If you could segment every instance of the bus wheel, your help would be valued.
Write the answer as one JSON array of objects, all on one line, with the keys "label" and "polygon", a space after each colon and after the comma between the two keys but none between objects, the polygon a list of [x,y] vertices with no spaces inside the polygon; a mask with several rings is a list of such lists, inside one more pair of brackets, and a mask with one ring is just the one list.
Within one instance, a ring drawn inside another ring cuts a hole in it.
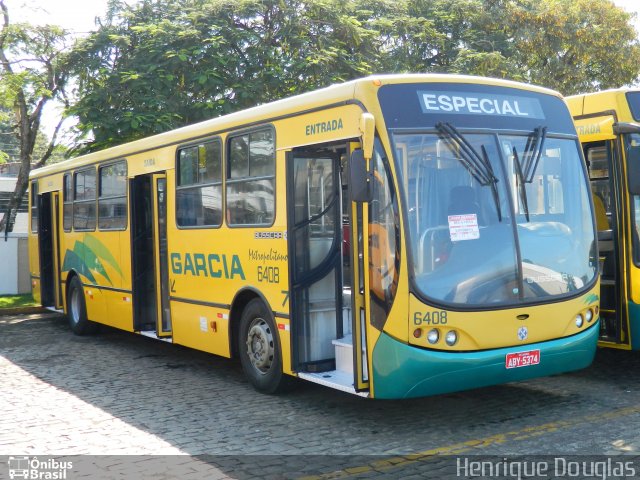
[{"label": "bus wheel", "polygon": [[78,277],[73,277],[70,283],[67,301],[67,315],[71,330],[74,334],[79,335],[91,334],[96,332],[98,328],[97,324],[88,320],[87,315],[83,287]]},{"label": "bus wheel", "polygon": [[276,393],[283,390],[288,380],[282,370],[282,361],[277,330],[275,328],[272,316],[260,299],[254,299],[248,303],[243,312],[240,323],[239,348],[243,370],[249,381],[258,391],[265,393]]}]

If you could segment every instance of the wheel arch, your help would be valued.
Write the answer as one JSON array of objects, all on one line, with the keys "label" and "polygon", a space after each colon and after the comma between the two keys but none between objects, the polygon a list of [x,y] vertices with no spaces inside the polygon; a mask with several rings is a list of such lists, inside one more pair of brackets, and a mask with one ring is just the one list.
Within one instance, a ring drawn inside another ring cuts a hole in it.
[{"label": "wheel arch", "polygon": [[262,292],[253,287],[247,287],[238,291],[234,297],[231,305],[229,317],[230,326],[229,330],[230,340],[230,348],[231,358],[238,358],[239,354],[238,347],[238,339],[240,332],[240,321],[244,310],[248,303],[254,299],[260,299],[270,313],[275,324],[275,316],[270,304]]}]

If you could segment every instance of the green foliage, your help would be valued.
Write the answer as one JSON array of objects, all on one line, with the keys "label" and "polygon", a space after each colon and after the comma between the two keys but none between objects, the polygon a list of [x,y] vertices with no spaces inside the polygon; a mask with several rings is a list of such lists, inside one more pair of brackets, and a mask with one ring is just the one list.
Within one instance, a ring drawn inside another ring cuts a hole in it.
[{"label": "green foliage", "polygon": [[36,304],[31,294],[27,294],[25,295],[16,295],[0,296],[0,309],[14,308],[23,307],[35,306]]},{"label": "green foliage", "polygon": [[52,98],[55,92],[53,90],[62,79],[61,63],[63,56],[59,52],[65,48],[64,41],[66,34],[60,27],[50,25],[42,26],[36,26],[24,23],[6,25],[2,32],[2,38],[3,52],[12,68],[3,70],[0,79],[0,106],[7,108],[14,108],[16,104],[22,100],[22,94],[27,107],[31,111],[37,108],[43,98],[48,99]]},{"label": "green foliage", "polygon": [[640,46],[636,31],[631,23],[632,18],[630,14],[617,7],[609,0],[522,0],[517,2],[505,0],[497,2],[492,14],[499,22],[504,22],[506,36],[511,39],[510,56],[523,74],[526,81],[551,87],[567,95],[600,89],[613,88],[634,82],[638,76],[640,65]]},{"label": "green foliage", "polygon": [[491,76],[541,84],[567,93],[619,86],[634,81],[640,70],[640,47],[629,15],[606,0],[153,0],[142,0],[132,6],[112,0],[98,30],[79,44],[69,59],[78,77],[78,100],[68,112],[79,117],[79,138],[87,141],[78,151],[96,150],[206,119],[372,73],[411,72],[442,72]]},{"label": "green foliage", "polygon": [[374,32],[365,28],[356,17],[356,3],[333,0],[315,0],[310,2],[243,0],[239,2],[208,0],[144,0],[134,7],[126,7],[115,16],[108,19],[100,30],[86,40],[74,54],[78,67],[80,99],[70,111],[81,119],[79,127],[82,134],[92,134],[95,138],[92,148],[101,148],[277,99],[370,73],[372,69],[368,59],[377,57],[373,42]]}]

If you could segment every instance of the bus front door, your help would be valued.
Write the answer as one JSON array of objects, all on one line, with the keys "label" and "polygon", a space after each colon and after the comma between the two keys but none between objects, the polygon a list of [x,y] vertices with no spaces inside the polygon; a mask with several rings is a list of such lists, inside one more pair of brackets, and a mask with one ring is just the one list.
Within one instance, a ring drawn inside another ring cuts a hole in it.
[{"label": "bus front door", "polygon": [[628,323],[627,304],[624,300],[626,289],[626,278],[622,273],[623,257],[623,246],[619,239],[624,238],[624,220],[618,212],[622,212],[622,200],[620,196],[621,172],[614,141],[609,140],[583,144],[588,167],[598,234],[598,243],[600,270],[600,283],[601,287],[600,312],[601,322],[600,341],[612,345],[630,345]]},{"label": "bus front door", "polygon": [[289,152],[287,160],[289,268],[290,280],[290,310],[292,337],[293,369],[302,374],[317,374],[336,370],[335,340],[342,337],[346,322],[343,318],[342,245],[339,163],[338,156],[331,152],[316,151]]},{"label": "bus front door", "polygon": [[349,151],[355,144],[348,144],[342,148],[334,146],[331,150],[319,147],[291,152],[287,154],[287,185],[290,303],[292,350],[292,368],[301,378],[352,393],[365,392],[369,387],[367,371],[365,294],[367,281],[365,247],[366,227],[361,220],[366,217],[367,204],[357,204],[350,201],[350,193],[345,176]]},{"label": "bus front door", "polygon": [[130,182],[131,202],[131,239],[132,253],[134,330],[145,334],[160,337],[171,337],[171,320],[169,306],[169,300],[167,250],[167,233],[166,178],[165,174],[148,174],[134,177]]},{"label": "bus front door", "polygon": [[58,192],[47,192],[38,196],[39,206],[38,210],[39,222],[38,242],[39,248],[41,280],[41,304],[46,307],[62,308],[62,294],[60,282],[60,246],[59,232],[60,208]]}]

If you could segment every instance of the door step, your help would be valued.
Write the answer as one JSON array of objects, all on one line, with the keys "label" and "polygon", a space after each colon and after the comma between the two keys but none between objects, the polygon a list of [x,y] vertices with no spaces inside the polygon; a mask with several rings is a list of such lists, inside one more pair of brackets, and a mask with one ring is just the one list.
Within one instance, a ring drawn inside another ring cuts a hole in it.
[{"label": "door step", "polygon": [[[352,334],[347,334],[343,338],[332,340],[335,349],[336,365],[336,370],[345,372],[352,376],[353,376],[353,339]],[[362,352],[362,356],[363,374],[365,379],[368,378],[366,352]]]},{"label": "door step", "polygon": [[357,395],[365,398],[369,396],[369,392],[357,392],[353,385],[353,374],[338,370],[315,373],[302,372],[298,373],[298,377],[311,382],[315,383],[348,393]]},{"label": "door step", "polygon": [[142,331],[136,332],[143,336],[162,341],[169,343],[173,343],[172,337],[158,337],[156,331],[152,330],[153,331]]},{"label": "door step", "polygon": [[342,338],[331,340],[335,348],[336,366],[336,370],[345,372],[353,376],[353,342],[352,335],[348,334]]}]

